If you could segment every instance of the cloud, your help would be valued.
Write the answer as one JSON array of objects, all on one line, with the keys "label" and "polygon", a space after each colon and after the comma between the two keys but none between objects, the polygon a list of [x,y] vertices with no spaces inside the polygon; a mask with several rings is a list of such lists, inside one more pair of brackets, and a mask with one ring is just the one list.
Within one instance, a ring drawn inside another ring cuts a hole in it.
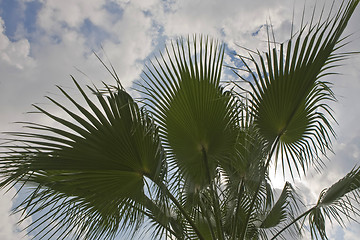
[{"label": "cloud", "polygon": [[357,224],[351,224],[353,225],[349,225],[345,230],[344,228],[344,238],[342,239],[347,240],[351,240],[358,239],[360,235],[360,229]]},{"label": "cloud", "polygon": [[94,0],[79,0],[75,1],[67,0],[62,1],[50,0],[44,0],[42,8],[38,15],[38,24],[41,28],[47,32],[55,33],[55,34],[60,32],[64,26],[77,29],[83,24],[85,19],[88,19],[96,25],[104,27],[108,26],[109,22],[111,22],[111,17],[103,6],[105,2]]},{"label": "cloud", "polygon": [[21,39],[17,41],[13,42],[9,40],[9,39],[5,34],[4,20],[0,17],[0,62],[3,64],[9,65],[18,69],[22,70],[28,67],[32,68],[35,64],[34,59],[29,56],[30,52],[30,45],[27,39]]},{"label": "cloud", "polygon": [[[78,80],[88,84],[103,81],[110,83],[114,82],[91,51],[95,50],[106,62],[105,54],[100,48],[101,44],[114,66],[124,86],[131,87],[133,81],[139,77],[143,67],[143,62],[155,48],[154,44],[158,34],[150,16],[144,13],[144,7],[135,2],[128,3],[121,11],[121,18],[115,19],[106,8],[105,2],[97,1],[76,1],[72,6],[74,13],[68,11],[69,3],[62,1],[43,1],[42,7],[38,12],[36,37],[30,42],[24,38],[16,42],[11,42],[3,32],[0,36],[0,61],[7,64],[1,64],[0,68],[2,75],[0,82],[1,90],[0,99],[2,103],[10,103],[1,105],[2,115],[0,121],[2,128],[9,129],[9,122],[23,119],[22,113],[31,110],[30,103],[39,102],[46,102],[43,97],[48,92],[57,93],[54,86],[57,84],[69,87],[73,86],[70,79],[69,74],[73,74]],[[81,30],[87,19],[94,25],[100,26],[105,32],[109,32],[109,38],[98,42],[89,40],[93,29],[89,29],[89,34]],[[88,75],[88,77],[82,75],[75,67]],[[10,69],[9,65],[13,66],[17,69]],[[2,30],[4,24],[1,20],[1,26]],[[70,16],[76,13],[76,17]],[[82,10],[86,4],[85,11]]]},{"label": "cloud", "polygon": [[26,232],[21,232],[21,229],[31,223],[31,218],[23,223],[19,227],[17,223],[20,219],[20,214],[11,215],[11,207],[13,202],[12,197],[15,193],[15,189],[10,189],[10,190],[6,195],[4,190],[0,190],[1,199],[0,210],[0,239],[9,240],[15,240],[22,239],[26,240],[30,239],[30,236],[26,236]]},{"label": "cloud", "polygon": [[[169,4],[168,10],[154,16],[160,24],[164,27],[164,35],[171,36],[187,35],[189,34],[200,33],[221,39],[228,43],[231,48],[238,50],[240,49],[234,45],[236,43],[251,49],[255,49],[261,47],[260,45],[265,45],[267,39],[265,23],[270,25],[270,19],[279,41],[283,41],[290,36],[290,31],[292,12],[294,3],[291,1],[282,1],[280,0],[266,1],[255,0],[251,1],[235,1],[231,0],[221,1],[211,0],[206,2],[185,0],[183,1],[175,1]],[[297,12],[297,16],[301,13]]]}]

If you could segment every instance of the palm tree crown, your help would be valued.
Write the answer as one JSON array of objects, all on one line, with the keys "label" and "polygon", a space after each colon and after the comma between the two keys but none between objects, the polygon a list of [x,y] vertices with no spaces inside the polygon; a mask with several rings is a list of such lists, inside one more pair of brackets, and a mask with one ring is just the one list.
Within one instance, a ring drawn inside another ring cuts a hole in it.
[{"label": "palm tree crown", "polygon": [[[143,97],[136,101],[123,88],[115,72],[110,71],[116,79],[116,86],[106,84],[100,89],[94,86],[86,90],[72,78],[86,105],[80,104],[61,87],[58,88],[76,110],[70,109],[49,96],[50,101],[68,114],[69,119],[63,119],[36,105],[37,110],[57,123],[59,127],[48,126],[30,122],[23,123],[29,131],[9,133],[9,141],[2,146],[2,156],[0,162],[1,188],[17,186],[30,192],[14,211],[23,212],[23,220],[35,214],[37,219],[29,227],[36,237],[64,239],[112,239],[121,231],[131,235],[140,230],[144,222],[154,238],[185,239],[257,239],[300,238],[306,219],[312,239],[326,239],[325,219],[334,220],[343,225],[343,218],[353,219],[359,216],[360,168],[355,168],[335,184],[321,192],[317,203],[306,209],[300,198],[289,181],[285,183],[279,197],[275,199],[268,168],[277,163],[289,169],[292,176],[305,172],[311,167],[316,167],[331,148],[331,140],[335,134],[330,122],[333,118],[329,102],[336,100],[330,85],[325,79],[339,63],[351,53],[341,51],[347,40],[341,35],[360,0],[342,1],[338,11],[318,20],[302,26],[290,40],[273,48],[271,42],[266,53],[250,51],[248,56],[237,55],[243,66],[241,69],[233,69],[240,79],[223,85],[222,77],[224,45],[203,36],[173,41],[165,51],[149,63],[137,88]],[[240,71],[247,71],[251,78],[244,78]]]}]

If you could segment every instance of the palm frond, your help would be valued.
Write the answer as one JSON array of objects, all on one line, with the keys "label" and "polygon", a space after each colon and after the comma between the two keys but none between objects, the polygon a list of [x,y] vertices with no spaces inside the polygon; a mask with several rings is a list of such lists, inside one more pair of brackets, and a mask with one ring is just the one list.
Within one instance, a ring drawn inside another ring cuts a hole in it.
[{"label": "palm frond", "polygon": [[[290,183],[286,182],[282,191],[276,202],[273,206],[267,208],[266,214],[261,223],[260,228],[262,230],[264,238],[268,236],[272,233],[272,234],[277,232],[281,229],[287,224],[292,222],[298,214],[300,210],[300,205],[302,205],[300,198],[295,191]],[[293,239],[297,239],[301,233],[300,228],[297,223],[290,229],[286,232],[295,238]]]},{"label": "palm frond", "polygon": [[276,154],[282,156],[282,166],[288,165],[293,176],[293,165],[298,174],[319,158],[321,154],[326,154],[326,150],[331,149],[331,137],[335,135],[329,119],[333,119],[332,112],[328,102],[334,101],[335,97],[331,89],[331,83],[322,80],[322,77],[332,73],[328,71],[339,65],[347,54],[338,52],[343,45],[344,40],[341,36],[350,18],[359,2],[358,0],[353,0],[343,4],[333,17],[331,11],[325,21],[320,18],[317,23],[302,27],[296,38],[289,40],[287,44],[280,44],[280,50],[270,48],[264,55],[259,52],[257,54],[249,53],[250,62],[254,64],[255,71],[247,64],[244,58],[240,56],[253,79],[250,83],[252,88],[251,99],[254,117],[254,121],[263,137],[271,144],[278,140]]},{"label": "palm frond", "polygon": [[[46,206],[54,205],[51,211],[43,213],[40,219],[44,219],[45,229],[51,229],[53,223],[57,221],[58,227],[63,230],[60,237],[64,237],[72,233],[72,228],[76,229],[75,236],[83,236],[88,239],[110,238],[116,234],[119,228],[125,226],[136,229],[142,221],[144,209],[144,176],[154,181],[160,181],[166,171],[165,156],[156,127],[145,111],[138,107],[134,101],[126,92],[119,88],[115,91],[108,89],[107,95],[91,88],[92,92],[96,94],[99,104],[90,99],[78,83],[74,80],[76,86],[88,105],[89,110],[82,106],[60,87],[59,89],[78,110],[80,114],[70,110],[50,97],[50,101],[66,112],[73,120],[67,120],[60,118],[37,106],[38,111],[63,126],[59,127],[46,126],[35,123],[26,123],[26,127],[32,131],[11,133],[13,141],[4,146],[11,150],[5,152],[6,156],[1,161],[1,174],[6,177],[1,183],[1,188],[15,183],[28,184],[35,186],[27,199],[17,207],[30,215],[41,211]],[[50,231],[42,230],[43,237],[49,237]],[[40,226],[33,223],[32,227],[36,230]]]},{"label": "palm frond", "polygon": [[[282,222],[283,222],[290,216],[294,217],[294,213],[296,210],[296,201],[298,201],[296,198],[296,194],[294,194],[294,190],[291,185],[290,183],[286,182],[286,183],[281,193],[281,194],[276,202],[268,212],[266,216],[262,222],[260,226],[260,228],[271,228],[276,226]],[[290,205],[290,202],[294,202],[295,206],[291,206],[293,208],[288,208]]]},{"label": "palm frond", "polygon": [[[207,169],[213,179],[218,161],[222,161],[233,152],[236,136],[235,128],[237,115],[234,107],[235,103],[231,96],[219,86],[224,51],[224,47],[213,41],[200,37],[199,41],[194,37],[194,43],[180,39],[171,45],[171,49],[166,48],[166,56],[162,55],[160,59],[156,58],[144,75],[145,84],[141,86],[147,96],[148,104],[160,127],[159,131],[174,160],[181,173],[192,181],[201,186],[208,184]],[[204,152],[207,156],[208,163],[204,162]]]},{"label": "palm frond", "polygon": [[357,221],[354,219],[360,216],[360,211],[359,207],[360,201],[360,168],[358,167],[353,169],[343,178],[327,189],[324,189],[321,193],[317,204],[309,215],[309,222],[311,234],[314,238],[327,239],[325,228],[325,220],[335,221],[342,226],[344,226],[344,220]]}]

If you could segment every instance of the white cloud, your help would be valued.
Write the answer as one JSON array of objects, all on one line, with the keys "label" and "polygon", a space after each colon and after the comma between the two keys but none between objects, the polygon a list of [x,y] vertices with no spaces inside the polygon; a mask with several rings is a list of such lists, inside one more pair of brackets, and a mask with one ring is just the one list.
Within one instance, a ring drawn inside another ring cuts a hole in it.
[{"label": "white cloud", "polygon": [[360,235],[360,229],[358,225],[356,224],[351,224],[353,225],[349,225],[345,230],[344,228],[344,240],[351,240],[358,239]]},{"label": "white cloud", "polygon": [[32,67],[35,65],[35,61],[29,56],[30,52],[30,45],[27,39],[23,39],[13,42],[12,43],[5,34],[4,21],[0,16],[0,63],[1,63],[16,67],[18,69],[22,70],[27,67]]},{"label": "white cloud", "polygon": [[157,38],[157,33],[149,16],[145,16],[141,9],[135,5],[128,5],[124,10],[122,20],[113,25],[112,29],[114,34],[117,36],[119,43],[107,41],[103,44],[105,51],[109,57],[110,61],[114,63],[115,67],[119,74],[125,86],[130,87],[133,80],[138,78],[142,70],[142,61],[149,57],[154,49],[153,41]]},{"label": "white cloud", "polygon": [[22,228],[30,223],[31,223],[31,218],[24,222],[19,226],[18,227],[17,223],[20,219],[20,214],[17,214],[11,215],[11,207],[13,204],[12,196],[14,196],[16,190],[15,189],[11,189],[7,194],[3,194],[6,192],[4,190],[0,190],[1,199],[0,202],[0,239],[9,240],[15,240],[22,239],[26,240],[31,238],[28,235],[27,237],[26,232],[21,232]]},{"label": "white cloud", "polygon": [[95,24],[103,27],[107,26],[111,20],[110,16],[103,7],[105,1],[91,0],[79,0],[75,1],[69,0],[58,1],[54,0],[42,0],[43,6],[38,16],[38,22],[40,27],[45,30],[49,32],[57,33],[57,30],[61,30],[65,24],[70,28],[79,28],[83,23],[85,19],[89,19],[91,21]]},{"label": "white cloud", "polygon": [[[233,0],[219,1],[211,0],[206,2],[185,0],[171,3],[168,11],[164,11],[155,17],[164,27],[164,34],[171,36],[185,35],[199,33],[222,39],[228,43],[233,48],[235,43],[251,48],[259,48],[259,43],[263,43],[267,40],[265,28],[262,27],[270,17],[276,31],[288,25],[291,19],[292,9],[292,5],[291,1],[262,1],[258,0],[250,1],[231,1]],[[260,30],[258,36],[253,36],[253,33]],[[291,33],[288,28],[286,37]]]}]

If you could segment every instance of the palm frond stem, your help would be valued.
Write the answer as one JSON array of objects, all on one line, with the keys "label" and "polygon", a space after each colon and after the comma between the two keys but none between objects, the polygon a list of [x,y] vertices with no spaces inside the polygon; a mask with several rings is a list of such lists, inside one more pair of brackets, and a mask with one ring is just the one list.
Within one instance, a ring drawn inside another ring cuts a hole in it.
[{"label": "palm frond stem", "polygon": [[[141,212],[150,219],[152,219],[158,223],[164,228],[168,231],[174,236],[176,236],[177,239],[183,239],[183,237],[178,234],[172,229],[171,230],[170,226],[162,221],[159,220],[156,216],[149,213],[135,206],[133,207],[137,209],[137,210]],[[144,200],[146,207],[147,208],[153,213],[155,213],[159,215],[163,215],[164,213],[160,210],[158,205],[157,205],[150,199],[145,196],[144,195]],[[171,221],[172,220],[170,216],[170,224],[171,224],[173,228],[175,227],[174,224],[176,225],[179,224],[175,221]],[[164,216],[160,216],[161,219]]]},{"label": "palm frond stem", "polygon": [[219,203],[219,197],[214,187],[214,183],[211,181],[209,165],[207,155],[206,150],[203,145],[201,148],[205,165],[207,178],[208,178],[208,182],[214,206],[214,213],[216,222],[216,226],[218,238],[220,240],[224,240],[224,234],[223,225],[221,222],[221,215]]},{"label": "palm frond stem", "polygon": [[[248,214],[247,214],[243,229],[241,235],[240,239],[245,239],[247,229],[251,215],[253,209],[255,205],[255,202],[259,193],[262,181],[259,181],[255,193],[253,197],[250,205]],[[280,138],[283,133],[283,131],[279,133],[279,134],[273,142],[272,145],[270,153],[269,152],[268,158],[264,167],[260,173],[260,179],[264,179],[266,172],[276,148],[277,148]]]},{"label": "palm frond stem", "polygon": [[203,203],[201,201],[200,208],[203,213],[204,213],[204,217],[205,217],[209,224],[208,225],[212,239],[216,239],[216,235],[214,231],[213,226],[211,223],[211,219],[206,208],[205,208]]},{"label": "palm frond stem", "polygon": [[154,182],[158,185],[161,191],[168,196],[178,209],[188,222],[191,226],[195,233],[199,239],[200,240],[205,240],[195,223],[194,221],[187,212],[181,204],[176,198],[170,191],[164,183],[160,181],[159,181]]},{"label": "palm frond stem", "polygon": [[309,209],[300,215],[290,223],[283,228],[273,236],[270,240],[274,240],[275,239],[282,233],[291,226],[297,222],[304,217],[305,217],[312,211],[317,207],[317,205]]},{"label": "palm frond stem", "polygon": [[241,206],[241,202],[242,196],[244,189],[244,179],[242,179],[241,182],[239,189],[237,205],[235,213],[234,230],[233,230],[231,239],[235,239],[236,233],[237,235],[238,227],[240,225],[236,224],[239,222],[239,213]]}]

